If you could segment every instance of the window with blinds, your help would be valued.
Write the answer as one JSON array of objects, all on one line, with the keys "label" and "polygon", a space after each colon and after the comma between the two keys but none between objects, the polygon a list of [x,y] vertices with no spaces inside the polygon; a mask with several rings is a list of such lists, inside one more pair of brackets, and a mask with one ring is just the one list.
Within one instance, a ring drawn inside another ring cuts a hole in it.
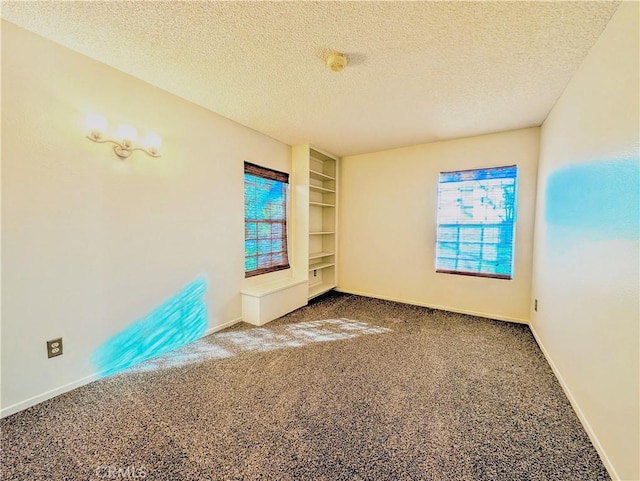
[{"label": "window with blinds", "polygon": [[245,224],[245,277],[250,277],[270,272],[289,268],[287,245],[287,229],[286,222],[287,216],[288,174],[269,169],[246,162],[244,166]]},{"label": "window with blinds", "polygon": [[438,188],[436,267],[437,272],[490,277],[511,280],[513,269],[515,217],[516,205],[517,166],[491,168],[440,173]]}]

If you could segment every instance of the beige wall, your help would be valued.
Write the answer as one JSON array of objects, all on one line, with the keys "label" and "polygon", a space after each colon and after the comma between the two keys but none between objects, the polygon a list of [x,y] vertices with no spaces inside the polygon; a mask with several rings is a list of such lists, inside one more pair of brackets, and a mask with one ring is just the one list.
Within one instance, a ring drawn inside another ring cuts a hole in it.
[{"label": "beige wall", "polygon": [[621,5],[542,126],[534,261],[533,296],[539,300],[539,312],[532,312],[532,326],[544,350],[612,475],[627,480],[640,480],[638,461],[639,443],[639,282],[638,204],[639,95],[638,2],[628,2]]},{"label": "beige wall", "polygon": [[[339,250],[339,288],[344,291],[500,319],[527,322],[529,317],[532,245],[539,129],[534,128],[436,143],[343,158],[340,171]],[[435,273],[435,243],[438,172],[514,164],[519,167],[514,279],[504,280]]]},{"label": "beige wall", "polygon": [[[241,317],[240,290],[244,283],[243,246],[243,164],[245,160],[286,171],[290,171],[290,147],[118,71],[34,35],[11,24],[2,21],[2,281],[2,414],[7,414],[90,380],[95,371],[88,358],[103,341],[154,309],[200,275],[206,276],[209,329]],[[142,131],[157,131],[163,138],[162,157],[155,160],[139,152],[126,161],[119,161],[108,145],[97,145],[84,138],[83,120],[87,111],[100,113],[113,123],[130,123]],[[65,355],[48,360],[44,341],[60,336],[64,337]]]}]

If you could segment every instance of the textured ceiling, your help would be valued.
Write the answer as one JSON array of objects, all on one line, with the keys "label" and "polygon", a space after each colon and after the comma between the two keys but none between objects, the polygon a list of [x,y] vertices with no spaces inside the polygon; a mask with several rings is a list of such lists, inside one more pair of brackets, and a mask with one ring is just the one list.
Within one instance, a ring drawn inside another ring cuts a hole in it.
[{"label": "textured ceiling", "polygon": [[[432,141],[540,125],[618,6],[618,1],[589,2],[100,2],[2,2],[2,18],[128,73],[290,145],[308,142],[339,156],[376,151]],[[333,50],[347,53],[350,63],[342,73],[331,72],[322,61]]]}]

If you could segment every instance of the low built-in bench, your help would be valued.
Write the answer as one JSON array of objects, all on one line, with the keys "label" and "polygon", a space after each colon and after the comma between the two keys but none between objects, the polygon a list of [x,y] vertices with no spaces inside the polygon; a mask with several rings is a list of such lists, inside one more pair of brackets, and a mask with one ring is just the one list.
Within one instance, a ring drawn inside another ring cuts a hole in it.
[{"label": "low built-in bench", "polygon": [[262,325],[286,314],[307,304],[308,285],[308,281],[298,279],[288,278],[242,289],[242,313],[243,321],[255,325]]}]

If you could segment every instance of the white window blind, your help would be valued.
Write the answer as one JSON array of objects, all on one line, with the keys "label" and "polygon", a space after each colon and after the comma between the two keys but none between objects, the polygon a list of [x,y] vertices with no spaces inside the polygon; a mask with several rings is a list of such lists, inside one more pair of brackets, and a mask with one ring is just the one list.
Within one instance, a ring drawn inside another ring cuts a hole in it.
[{"label": "white window blind", "polygon": [[511,279],[513,268],[517,173],[517,166],[490,168],[440,173],[438,188],[437,235],[436,256],[436,271],[438,272]]}]

